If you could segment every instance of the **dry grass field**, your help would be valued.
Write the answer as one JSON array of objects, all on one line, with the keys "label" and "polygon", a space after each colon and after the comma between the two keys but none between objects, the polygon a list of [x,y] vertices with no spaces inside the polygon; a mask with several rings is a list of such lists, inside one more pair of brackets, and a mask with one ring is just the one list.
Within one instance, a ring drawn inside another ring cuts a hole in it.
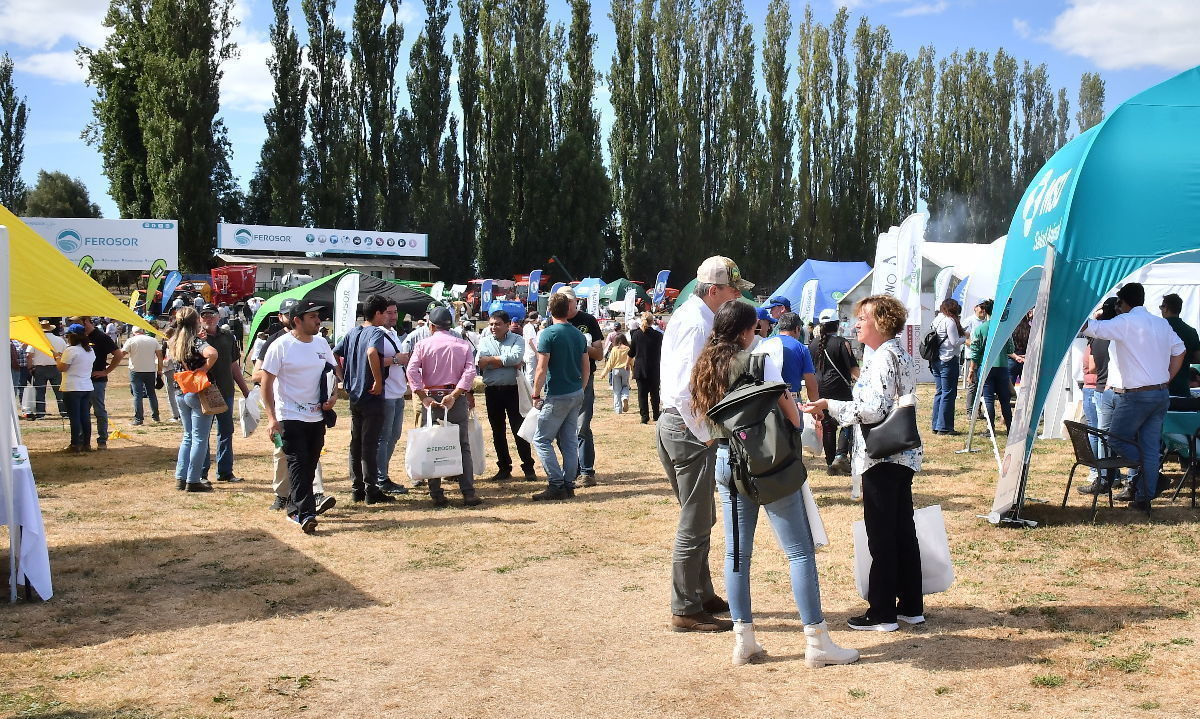
[{"label": "dry grass field", "polygon": [[[810,670],[803,665],[804,636],[790,595],[785,562],[770,533],[762,531],[752,573],[757,625],[769,659],[737,669],[729,664],[732,635],[675,634],[668,629],[669,556],[677,510],[655,456],[653,430],[634,415],[613,415],[607,386],[600,387],[595,422],[601,484],[564,503],[534,504],[528,497],[541,486],[530,482],[480,483],[483,506],[435,508],[421,491],[384,506],[350,505],[346,465],[347,416],[328,439],[326,486],[339,500],[312,537],[270,510],[270,442],[264,435],[236,439],[237,473],[250,481],[196,496],[175,491],[172,475],[179,425],[130,426],[131,404],[124,379],[116,375],[108,396],[115,426],[131,435],[106,452],[73,457],[53,452],[68,442],[59,422],[24,423],[49,538],[56,591],[53,601],[0,605],[0,716],[56,718],[245,717],[976,717],[985,712],[1034,717],[1198,717],[1200,565],[1196,510],[1161,502],[1151,523],[1121,507],[1103,510],[1093,526],[1081,495],[1058,508],[1072,452],[1064,441],[1038,443],[1027,514],[1042,523],[1037,529],[999,529],[976,517],[989,509],[996,475],[992,453],[954,454],[962,439],[927,435],[926,467],[917,480],[918,505],[943,505],[958,577],[949,592],[927,598],[927,625],[887,634],[848,631],[843,622],[862,608],[853,582],[851,522],[862,516],[843,479],[813,469],[810,479],[833,543],[819,553],[823,603],[836,640],[863,652],[858,665]],[[719,586],[723,546],[718,525],[711,563]]]}]

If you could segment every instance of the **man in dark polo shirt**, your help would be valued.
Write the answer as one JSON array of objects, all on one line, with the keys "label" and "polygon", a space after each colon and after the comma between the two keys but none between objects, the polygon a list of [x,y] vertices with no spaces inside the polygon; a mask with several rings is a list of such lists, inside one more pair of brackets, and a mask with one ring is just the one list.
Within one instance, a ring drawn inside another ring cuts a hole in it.
[{"label": "man in dark polo shirt", "polygon": [[107,449],[108,429],[108,413],[106,407],[106,391],[109,374],[117,367],[124,356],[124,352],[118,348],[112,338],[94,324],[92,317],[77,316],[70,318],[71,323],[83,324],[95,353],[92,375],[93,390],[91,394],[91,403],[96,422],[97,449]]},{"label": "man in dark polo shirt", "polygon": [[[216,416],[216,425],[218,436],[216,455],[217,467],[217,482],[241,482],[234,474],[233,436],[234,428],[234,384],[239,387],[244,397],[249,395],[250,388],[243,375],[239,359],[237,341],[233,334],[220,328],[219,312],[216,306],[210,303],[202,307],[200,313],[208,344],[218,351],[218,358],[208,373],[208,377],[220,390],[227,405],[227,411]],[[211,457],[206,461],[204,475],[206,479],[211,462]]]},{"label": "man in dark polo shirt", "polygon": [[1181,369],[1173,376],[1168,385],[1169,395],[1173,397],[1190,397],[1190,363],[1200,361],[1200,336],[1197,331],[1181,319],[1180,315],[1182,311],[1183,303],[1182,298],[1177,294],[1168,294],[1163,297],[1160,307],[1160,314],[1169,324],[1185,345],[1185,360]]}]

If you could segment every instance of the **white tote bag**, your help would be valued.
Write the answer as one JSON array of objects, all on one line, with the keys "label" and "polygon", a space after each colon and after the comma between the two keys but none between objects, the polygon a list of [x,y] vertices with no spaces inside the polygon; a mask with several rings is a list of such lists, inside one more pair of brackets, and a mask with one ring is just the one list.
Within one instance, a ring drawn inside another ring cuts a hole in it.
[{"label": "white tote bag", "polygon": [[237,400],[238,404],[236,410],[243,438],[251,436],[257,427],[261,419],[261,410],[260,400],[261,390],[256,386],[251,388],[249,395]]},{"label": "white tote bag", "polygon": [[519,403],[519,412],[522,416],[526,416],[533,411],[532,390],[529,381],[524,372],[517,371],[517,384]]},{"label": "white tote bag", "polygon": [[810,532],[812,536],[814,544],[817,548],[829,545],[829,540],[822,520],[820,516],[818,507],[811,491],[809,482],[805,482],[802,487],[802,491],[805,504],[807,517],[810,525]]},{"label": "white tote bag", "polygon": [[484,440],[482,427],[473,410],[470,414],[468,422],[468,430],[469,444],[472,456],[473,472],[474,477],[484,474],[486,464],[484,446]]},{"label": "white tote bag", "polygon": [[[923,594],[932,594],[946,591],[953,584],[954,574],[943,515],[940,505],[933,505],[913,511],[920,550]],[[855,573],[856,587],[860,596],[866,600],[869,587],[869,577],[872,561],[868,547],[865,523],[860,520],[853,523],[855,555]]]},{"label": "white tote bag", "polygon": [[536,434],[540,412],[535,410],[528,413],[517,433],[517,435],[528,442],[532,443]]},{"label": "white tote bag", "polygon": [[453,477],[463,474],[463,469],[458,426],[443,420],[432,423],[432,413],[426,408],[426,425],[411,429],[408,436],[405,463],[406,470],[410,478],[414,480]]}]

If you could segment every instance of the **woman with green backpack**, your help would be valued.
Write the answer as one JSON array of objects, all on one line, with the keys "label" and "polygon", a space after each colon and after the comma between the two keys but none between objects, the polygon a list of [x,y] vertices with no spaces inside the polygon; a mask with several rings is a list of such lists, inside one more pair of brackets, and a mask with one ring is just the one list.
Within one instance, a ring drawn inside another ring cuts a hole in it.
[{"label": "woman with green backpack", "polygon": [[[813,539],[803,493],[795,492],[762,506],[788,559],[794,598],[805,627],[807,646],[805,658],[809,667],[852,663],[860,657],[856,650],[839,647],[830,638],[820,604],[820,594]],[[760,505],[746,495],[735,496],[729,439],[723,428],[713,424],[713,434],[717,443],[716,483],[722,502],[726,540],[725,577],[735,634],[733,665],[742,665],[765,651],[754,636],[749,583],[750,564]],[[750,369],[749,347],[753,343],[757,317],[755,308],[743,302],[731,301],[721,306],[714,318],[712,334],[695,364],[692,376],[692,406],[699,416],[716,406]],[[779,399],[779,406],[793,427],[800,428],[801,420],[794,398],[786,390]],[[762,378],[769,382],[781,381],[781,368],[768,361]]]}]

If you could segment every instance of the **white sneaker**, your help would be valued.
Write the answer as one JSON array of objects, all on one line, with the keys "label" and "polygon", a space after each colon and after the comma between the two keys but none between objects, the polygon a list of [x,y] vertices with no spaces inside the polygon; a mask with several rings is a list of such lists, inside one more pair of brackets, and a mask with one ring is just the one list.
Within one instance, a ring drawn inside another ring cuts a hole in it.
[{"label": "white sneaker", "polygon": [[919,625],[924,624],[926,620],[923,615],[908,616],[906,615],[897,615],[898,621],[911,625]]}]

